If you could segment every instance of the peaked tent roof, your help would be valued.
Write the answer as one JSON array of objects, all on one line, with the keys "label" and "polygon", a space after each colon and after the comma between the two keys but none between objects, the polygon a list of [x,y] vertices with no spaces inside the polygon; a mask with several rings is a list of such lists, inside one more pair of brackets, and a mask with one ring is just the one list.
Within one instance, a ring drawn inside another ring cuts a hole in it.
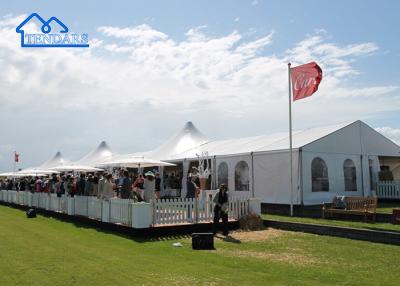
[{"label": "peaked tent roof", "polygon": [[55,155],[36,168],[41,169],[47,169],[52,168],[58,166],[65,165],[69,163],[70,163],[70,161],[65,159],[61,153],[62,152],[57,152]]},{"label": "peaked tent roof", "polygon": [[70,161],[64,158],[60,151],[55,154],[55,155],[40,165],[35,167],[31,167],[21,170],[22,173],[25,173],[32,172],[32,174],[37,173],[49,173],[49,169],[50,169],[57,166],[61,166],[70,163]]},{"label": "peaked tent roof", "polygon": [[114,155],[110,147],[109,146],[106,142],[107,141],[102,141],[97,148],[73,163],[74,165],[78,165],[91,166],[93,167],[100,163],[101,163],[109,159]]},{"label": "peaked tent roof", "polygon": [[199,146],[210,141],[204,134],[197,129],[191,121],[189,121],[184,125],[183,129],[178,132],[169,139],[164,143],[155,149],[151,151],[146,152],[139,154],[150,158],[157,159],[166,159],[171,158],[174,154],[179,154],[188,150]]},{"label": "peaked tent roof", "polygon": [[[214,140],[187,150],[181,153],[174,154],[169,157],[161,157],[165,160],[177,160],[185,158],[195,158],[197,154],[207,151],[210,156],[219,155],[219,156],[228,155],[242,154],[254,152],[262,152],[287,150],[289,145],[289,139],[288,132],[284,132],[258,136],[224,140]],[[400,147],[361,121],[328,126],[306,129],[293,132],[293,148],[296,149],[321,140],[328,136],[338,132],[346,127],[353,128],[364,129],[366,128],[372,132],[369,136],[367,142],[375,141],[380,138],[379,146],[375,146],[375,150],[380,149],[380,155],[389,155],[385,150],[390,149],[390,154],[400,156]],[[377,153],[370,150],[364,150],[364,151],[373,154]],[[354,131],[349,130],[354,133]]]},{"label": "peaked tent roof", "polygon": [[[185,158],[195,158],[197,154],[207,151],[210,156],[219,155],[226,155],[241,154],[253,152],[272,151],[288,149],[289,143],[289,139],[288,132],[281,132],[279,133],[275,133],[257,136],[239,138],[235,139],[217,140],[211,141],[191,149],[179,154],[175,154],[169,158],[163,158],[166,160]],[[348,125],[348,123],[337,125],[313,128],[297,131],[293,131],[293,148],[298,148],[303,146]]]}]

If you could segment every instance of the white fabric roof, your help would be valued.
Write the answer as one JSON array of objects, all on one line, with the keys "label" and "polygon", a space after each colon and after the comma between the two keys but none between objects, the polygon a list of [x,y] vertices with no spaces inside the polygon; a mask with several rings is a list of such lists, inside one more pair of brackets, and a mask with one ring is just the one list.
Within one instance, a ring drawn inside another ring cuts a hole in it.
[{"label": "white fabric roof", "polygon": [[62,166],[70,163],[70,161],[64,158],[60,151],[55,154],[55,155],[40,165],[36,167],[32,167],[23,169],[20,173],[29,173],[31,172],[32,174],[37,173],[51,173],[51,170],[48,169],[50,169],[57,166]]},{"label": "white fabric roof", "polygon": [[174,135],[168,140],[157,148],[151,151],[133,154],[161,160],[164,159],[168,159],[172,157],[176,154],[179,154],[196,147],[201,145],[209,141],[209,139],[195,127],[193,123],[189,121],[184,125],[183,129]]},{"label": "white fabric roof", "polygon": [[114,155],[111,149],[108,144],[104,141],[102,141],[96,149],[90,152],[86,155],[80,159],[75,162],[71,163],[74,165],[81,165],[94,167],[98,164],[110,159]]},{"label": "white fabric roof", "polygon": [[41,169],[47,169],[58,166],[63,165],[69,164],[70,162],[69,160],[65,159],[61,153],[62,152],[57,152],[54,156],[43,163],[41,165],[36,168]]},{"label": "white fabric roof", "polygon": [[[202,144],[178,154],[174,154],[171,156],[162,158],[165,160],[175,160],[185,158],[195,158],[197,153],[198,154],[205,151],[209,152],[209,156],[220,155],[218,156],[240,154],[253,152],[274,151],[289,149],[289,136],[288,132],[283,132],[279,133],[257,136],[234,139],[209,141],[208,143]],[[313,128],[297,131],[293,131],[293,148],[299,148],[334,132],[352,123],[345,123],[336,125]]]}]

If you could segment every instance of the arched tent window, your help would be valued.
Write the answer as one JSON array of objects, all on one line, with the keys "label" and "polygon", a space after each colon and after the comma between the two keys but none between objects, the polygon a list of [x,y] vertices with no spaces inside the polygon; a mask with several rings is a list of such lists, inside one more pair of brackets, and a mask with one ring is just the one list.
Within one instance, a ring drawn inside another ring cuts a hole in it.
[{"label": "arched tent window", "polygon": [[373,168],[373,160],[370,159],[368,160],[369,164],[369,171],[370,187],[371,191],[374,191],[376,188],[376,179]]},{"label": "arched tent window", "polygon": [[312,181],[312,192],[319,192],[323,191],[328,192],[329,190],[329,186],[328,169],[326,164],[324,160],[318,157],[314,158],[311,165]]},{"label": "arched tent window", "polygon": [[217,178],[217,182],[218,186],[217,187],[221,186],[219,185],[222,184],[226,184],[224,185],[228,186],[228,166],[226,162],[221,162],[218,166]]},{"label": "arched tent window", "polygon": [[356,168],[353,161],[350,159],[346,159],[343,164],[343,168],[345,187],[345,191],[357,191],[357,183],[356,172]]},{"label": "arched tent window", "polygon": [[241,161],[239,162],[238,162],[235,168],[235,190],[240,191],[249,191],[249,169],[248,165],[245,161]]}]

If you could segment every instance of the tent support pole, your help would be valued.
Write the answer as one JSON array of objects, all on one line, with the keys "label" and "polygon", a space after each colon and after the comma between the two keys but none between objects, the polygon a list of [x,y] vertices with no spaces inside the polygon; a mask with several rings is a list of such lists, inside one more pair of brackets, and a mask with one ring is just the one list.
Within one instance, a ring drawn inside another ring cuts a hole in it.
[{"label": "tent support pole", "polygon": [[301,203],[302,207],[304,204],[304,200],[303,185],[303,153],[301,148],[298,149],[299,158],[299,162],[298,166],[299,170],[298,172],[299,176],[299,180],[300,194]]},{"label": "tent support pole", "polygon": [[293,170],[292,166],[293,164],[292,143],[292,119],[291,94],[291,63],[288,63],[288,82],[289,98],[288,96],[289,102],[289,137],[290,157],[290,207],[290,216],[293,216]]},{"label": "tent support pole", "polygon": [[217,168],[216,155],[214,155],[213,160],[213,173],[212,171],[213,175],[213,181],[212,190],[214,190],[218,188],[217,183],[218,185],[217,174]]},{"label": "tent support pole", "polygon": [[251,182],[252,198],[256,197],[255,196],[254,185],[254,155],[252,151],[251,154],[251,169],[252,167],[251,172]]},{"label": "tent support pole", "polygon": [[363,160],[363,156],[361,153],[360,158],[361,174],[361,184],[362,192],[362,196],[365,197],[364,182],[364,171]]}]

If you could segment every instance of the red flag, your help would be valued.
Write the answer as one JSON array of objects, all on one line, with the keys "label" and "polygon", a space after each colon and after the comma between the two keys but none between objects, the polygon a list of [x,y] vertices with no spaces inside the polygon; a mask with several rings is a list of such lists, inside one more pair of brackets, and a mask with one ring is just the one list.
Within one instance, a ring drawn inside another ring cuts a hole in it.
[{"label": "red flag", "polygon": [[310,62],[310,63],[291,68],[291,76],[293,95],[293,101],[295,101],[310,96],[318,90],[318,86],[322,79],[322,71],[318,64],[314,62]]},{"label": "red flag", "polygon": [[19,156],[21,155],[15,152],[15,159],[14,157],[15,161],[15,162],[19,162]]}]

